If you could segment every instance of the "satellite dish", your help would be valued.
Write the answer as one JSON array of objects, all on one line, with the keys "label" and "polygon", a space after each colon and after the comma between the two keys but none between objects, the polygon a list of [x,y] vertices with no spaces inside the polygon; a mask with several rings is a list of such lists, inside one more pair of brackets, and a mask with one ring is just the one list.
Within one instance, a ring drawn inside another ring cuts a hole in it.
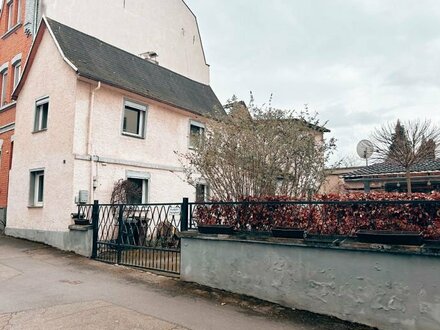
[{"label": "satellite dish", "polygon": [[374,151],[374,146],[372,142],[368,140],[362,140],[358,143],[357,148],[357,153],[359,156],[360,157],[366,160],[366,164],[368,167],[368,160],[372,155]]}]

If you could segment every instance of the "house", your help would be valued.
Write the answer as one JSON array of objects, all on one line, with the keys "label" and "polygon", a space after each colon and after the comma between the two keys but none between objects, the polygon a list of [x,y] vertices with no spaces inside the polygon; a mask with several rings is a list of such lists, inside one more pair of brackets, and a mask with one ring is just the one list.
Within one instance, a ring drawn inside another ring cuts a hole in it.
[{"label": "house", "polygon": [[11,96],[20,78],[23,66],[26,61],[40,21],[43,13],[53,18],[86,33],[93,35],[109,43],[204,84],[209,85],[209,66],[206,61],[196,17],[183,0],[92,0],[71,0],[67,1],[49,0],[0,0],[0,224],[5,215],[7,204],[10,166],[14,147],[15,103]]},{"label": "house", "polygon": [[[345,174],[342,176],[345,183],[348,187],[353,187],[348,191],[362,191],[369,192],[370,190],[392,192],[406,192],[407,188],[405,170],[401,165],[387,162],[383,163],[378,163],[368,166],[360,168]],[[423,192],[440,191],[440,159],[433,159],[424,161],[414,165],[410,168],[412,188],[412,192]]]},{"label": "house", "polygon": [[192,146],[192,137],[203,133],[205,116],[225,115],[224,110],[210,86],[188,78],[51,19],[45,17],[39,29],[29,55],[22,77],[13,95],[17,102],[14,157],[10,175],[10,190],[6,234],[18,237],[29,238],[62,248],[69,235],[68,227],[72,222],[70,214],[77,211],[75,200],[80,191],[88,191],[88,201],[98,200],[103,203],[109,202],[113,185],[119,179],[128,179],[142,188],[142,202],[179,202],[183,197],[196,198],[196,189],[185,182],[182,167],[175,152],[187,152]]}]

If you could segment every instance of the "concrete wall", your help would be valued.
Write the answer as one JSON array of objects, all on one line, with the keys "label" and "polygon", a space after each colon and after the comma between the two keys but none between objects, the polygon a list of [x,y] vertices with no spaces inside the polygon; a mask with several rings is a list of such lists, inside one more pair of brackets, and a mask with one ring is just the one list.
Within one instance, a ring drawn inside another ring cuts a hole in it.
[{"label": "concrete wall", "polygon": [[6,228],[6,235],[43,243],[65,251],[73,252],[86,257],[90,257],[92,253],[93,231],[91,226],[76,226],[81,229],[73,229],[66,231],[53,231],[29,229],[11,228]]},{"label": "concrete wall", "polygon": [[43,6],[41,12],[47,16],[118,47],[137,55],[150,51],[155,51],[158,55],[159,64],[183,75],[202,83],[209,84],[209,67],[206,63],[202,43],[195,16],[182,0],[68,0],[42,0]]},{"label": "concrete wall", "polygon": [[439,285],[440,257],[357,251],[345,249],[328,249],[268,242],[258,242],[196,237],[182,239],[181,279],[278,303],[282,305],[324,314],[385,329],[440,329],[440,289]]}]

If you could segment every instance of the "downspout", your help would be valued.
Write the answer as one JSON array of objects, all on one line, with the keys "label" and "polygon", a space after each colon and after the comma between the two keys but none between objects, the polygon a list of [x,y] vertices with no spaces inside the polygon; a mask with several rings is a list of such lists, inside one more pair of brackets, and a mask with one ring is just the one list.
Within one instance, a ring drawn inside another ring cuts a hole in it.
[{"label": "downspout", "polygon": [[101,83],[102,82],[98,81],[97,87],[92,90],[90,98],[89,113],[88,131],[87,142],[87,153],[90,158],[90,178],[89,187],[90,195],[89,193],[90,199],[90,203],[93,203],[94,199],[94,169],[93,142],[92,137],[93,117],[93,113],[95,96],[95,92],[101,88]]}]

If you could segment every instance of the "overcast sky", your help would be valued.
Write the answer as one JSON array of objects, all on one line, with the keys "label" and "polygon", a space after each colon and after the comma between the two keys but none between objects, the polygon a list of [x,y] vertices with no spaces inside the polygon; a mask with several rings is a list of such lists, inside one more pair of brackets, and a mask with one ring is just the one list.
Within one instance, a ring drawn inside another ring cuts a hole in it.
[{"label": "overcast sky", "polygon": [[428,118],[440,124],[440,0],[273,0],[269,1],[241,0],[186,0],[188,4],[197,16],[207,59],[211,67],[211,84],[220,101],[224,102],[234,94],[245,101],[249,101],[249,91],[253,92],[258,104],[265,103],[273,92],[273,106],[281,108],[300,109],[307,103],[312,110],[319,112],[322,121],[328,121],[327,127],[333,131],[327,136],[334,136],[338,141],[337,158],[356,155],[355,147],[358,141],[369,137],[373,129],[383,123],[400,119]]}]

